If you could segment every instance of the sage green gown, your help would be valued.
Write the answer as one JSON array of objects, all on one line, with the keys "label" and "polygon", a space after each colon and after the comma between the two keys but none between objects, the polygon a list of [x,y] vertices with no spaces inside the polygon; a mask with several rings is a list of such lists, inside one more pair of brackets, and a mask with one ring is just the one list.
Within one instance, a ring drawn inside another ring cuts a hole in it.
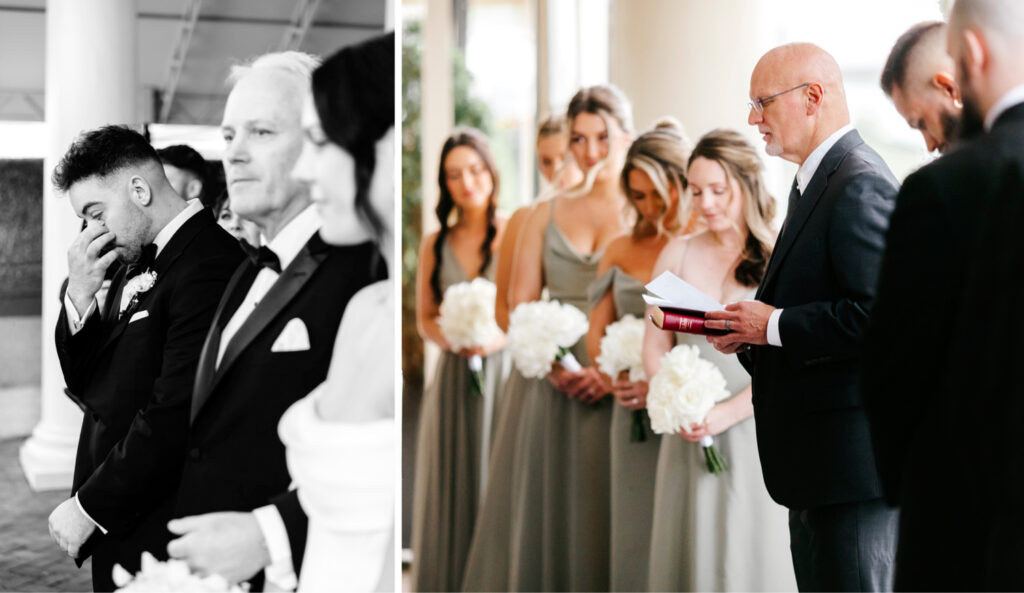
[{"label": "sage green gown", "polygon": [[[509,591],[607,591],[609,587],[609,432],[613,403],[609,396],[594,404],[583,404],[556,390],[546,378],[526,380],[522,393],[523,407],[512,469],[512,495],[509,582]],[[579,255],[551,220],[544,231],[543,272],[550,299],[570,304],[589,314],[587,288],[594,279],[601,254]],[[571,350],[582,366],[589,364],[582,338]]]},{"label": "sage green gown", "polygon": [[[729,465],[728,470],[716,476],[708,472],[701,446],[676,435],[663,435],[657,466],[648,586],[650,591],[796,591],[796,584],[789,547],[788,511],[769,498],[762,476],[756,441],[754,420],[752,416],[714,437],[714,443]],[[702,357],[716,365],[724,375],[729,393],[736,395],[750,384],[750,377],[734,355],[725,355],[717,351],[703,336],[677,333],[675,337],[676,344],[692,344],[698,348]],[[751,291],[744,299],[753,299]]]},{"label": "sage green gown", "polygon": [[527,379],[513,368],[499,393],[494,422],[495,430],[491,450],[490,468],[484,498],[480,508],[470,549],[467,560],[462,589],[469,592],[477,591],[500,592],[509,590],[509,549],[511,530],[511,515],[512,501],[511,494],[512,474],[511,470],[523,406],[523,390]]},{"label": "sage green gown", "polygon": [[[641,412],[646,440],[642,442],[631,442],[630,432],[633,421],[633,412],[616,403],[613,408],[610,432],[610,493],[611,497],[610,536],[610,587],[612,591],[647,591],[648,562],[652,523],[655,477],[661,437],[652,432],[646,411]],[[617,320],[631,314],[643,320],[646,305],[642,298],[645,284],[613,265],[590,286],[590,300],[594,305],[611,289]]]},{"label": "sage green gown", "polygon": [[[451,352],[441,352],[433,381],[424,394],[417,438],[412,534],[413,559],[412,570],[412,585],[416,591],[456,591],[460,588],[480,500],[486,479],[492,410],[505,367],[503,352],[493,353],[484,359],[484,394],[478,394],[474,389],[467,359]],[[469,281],[446,241],[442,247],[440,262],[440,281],[442,292],[455,283]],[[486,270],[486,277],[493,279],[493,265]]]}]

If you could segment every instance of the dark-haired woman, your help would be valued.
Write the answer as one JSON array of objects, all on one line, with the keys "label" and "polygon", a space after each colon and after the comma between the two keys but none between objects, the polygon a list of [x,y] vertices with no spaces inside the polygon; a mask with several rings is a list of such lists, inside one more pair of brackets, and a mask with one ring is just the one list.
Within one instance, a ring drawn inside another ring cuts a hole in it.
[{"label": "dark-haired woman", "polygon": [[[395,288],[393,272],[389,279],[367,286],[353,296],[340,323],[327,380],[283,415],[278,431],[285,445],[289,471],[298,489],[298,499],[309,520],[298,590],[395,591],[394,518],[396,491],[393,469],[398,455],[394,426],[394,334]],[[394,235],[394,36],[393,32],[341,50],[323,63],[313,74],[313,102],[306,105],[302,119],[307,141],[293,175],[310,183],[312,196],[324,223],[319,234],[326,243],[338,245],[374,240],[384,258],[374,263],[393,271]]]},{"label": "dark-haired woman", "polygon": [[[724,374],[731,397],[715,405],[700,425],[678,435],[662,435],[655,485],[648,588],[652,591],[780,591],[797,589],[788,547],[787,511],[771,500],[764,485],[756,444],[749,377],[736,358],[719,353],[701,336],[669,333],[648,324],[643,345],[646,376],[653,377],[660,367],[661,356],[676,344],[692,344]],[[662,250],[653,272],[655,277],[667,269],[721,303],[752,298],[762,277],[775,240],[775,232],[770,226],[775,206],[763,183],[761,162],[753,146],[738,133],[728,130],[713,130],[700,139],[689,157],[687,174],[690,199],[706,231],[674,239]],[[715,443],[730,467],[718,476],[707,471],[700,440],[705,435],[715,436]]]},{"label": "dark-haired woman", "polygon": [[[503,335],[487,346],[454,351],[445,339],[438,323],[439,308],[448,286],[482,277],[494,281],[495,253],[505,222],[496,213],[499,185],[499,177],[485,137],[478,130],[462,129],[449,136],[442,149],[438,178],[440,196],[436,211],[441,229],[425,238],[421,246],[417,283],[417,320],[421,336],[439,346],[443,351],[432,382],[424,395],[418,432],[412,530],[414,590],[421,591],[459,591],[482,491],[485,484],[491,418],[495,394],[501,381]],[[484,357],[484,393],[476,394],[467,361],[473,354]]]}]

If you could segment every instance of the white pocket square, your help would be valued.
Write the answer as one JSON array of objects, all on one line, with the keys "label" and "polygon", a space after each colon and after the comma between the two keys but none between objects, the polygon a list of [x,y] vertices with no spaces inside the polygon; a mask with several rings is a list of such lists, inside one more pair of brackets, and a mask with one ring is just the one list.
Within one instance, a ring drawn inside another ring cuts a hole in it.
[{"label": "white pocket square", "polygon": [[273,344],[271,350],[273,352],[285,352],[306,351],[310,349],[309,335],[306,326],[300,318],[292,318],[286,325]]},{"label": "white pocket square", "polygon": [[141,319],[147,318],[149,315],[148,310],[142,310],[144,311],[139,311],[133,314],[129,320],[129,324]]}]

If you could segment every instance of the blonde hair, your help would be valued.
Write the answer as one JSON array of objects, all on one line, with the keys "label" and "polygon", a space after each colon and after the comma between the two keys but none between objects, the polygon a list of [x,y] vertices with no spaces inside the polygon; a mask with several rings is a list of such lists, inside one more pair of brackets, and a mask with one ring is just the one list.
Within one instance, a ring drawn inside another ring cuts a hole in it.
[{"label": "blonde hair", "polygon": [[568,133],[566,118],[564,116],[550,115],[542,120],[538,125],[536,137],[536,141],[555,135],[564,135]]},{"label": "blonde hair", "polygon": [[[646,238],[664,232],[670,235],[679,234],[683,229],[683,223],[679,216],[680,204],[684,200],[687,187],[687,165],[692,144],[678,121],[670,117],[666,117],[656,123],[654,128],[640,135],[629,148],[620,178],[620,183],[635,216],[632,236],[636,239]],[[662,214],[656,224],[644,220],[630,195],[629,175],[632,170],[642,171],[650,179],[662,201]],[[669,199],[673,188],[678,198],[673,202]]]},{"label": "blonde hair", "polygon": [[[630,102],[623,92],[616,87],[610,85],[597,85],[580,89],[573,97],[569,103],[566,115],[566,122],[570,131],[575,118],[582,113],[588,113],[597,115],[605,121],[606,128],[611,132],[610,120],[614,120],[625,134],[633,133],[632,108]],[[608,165],[607,157],[589,170],[581,183],[574,188],[565,192],[571,196],[583,195],[589,193],[593,188],[597,175],[602,168]]]},{"label": "blonde hair", "polygon": [[775,241],[775,234],[770,225],[775,213],[775,202],[766,189],[763,177],[763,164],[754,147],[740,133],[727,129],[715,129],[703,136],[694,148],[688,160],[688,167],[696,158],[701,157],[718,163],[724,170],[728,178],[736,181],[740,187],[743,201],[742,209],[748,231],[741,260],[736,267],[735,278],[741,285],[750,287],[758,285],[761,281]]}]

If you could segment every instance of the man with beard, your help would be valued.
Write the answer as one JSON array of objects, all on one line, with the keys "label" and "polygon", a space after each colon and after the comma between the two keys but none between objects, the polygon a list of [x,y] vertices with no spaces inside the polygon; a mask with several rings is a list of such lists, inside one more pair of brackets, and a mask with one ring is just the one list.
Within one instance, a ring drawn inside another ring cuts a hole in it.
[{"label": "man with beard", "polygon": [[[166,177],[156,152],[140,134],[122,126],[108,126],[87,132],[75,140],[54,171],[53,182],[87,224],[68,251],[69,276],[55,342],[69,392],[84,411],[70,498],[55,509],[49,519],[51,536],[79,565],[91,554],[94,590],[113,591],[112,568],[117,563],[136,572],[143,550],[160,554],[174,490],[180,478],[187,434],[190,397],[203,341],[230,276],[244,257],[236,242],[203,212],[200,203],[189,204],[176,193]],[[116,259],[128,264],[115,274],[102,309],[97,298],[108,269]]]},{"label": "man with beard", "polygon": [[883,91],[889,96],[898,112],[907,122],[910,127],[919,131],[923,137],[929,152],[937,150],[943,153],[949,149],[957,133],[962,105],[959,88],[954,77],[955,64],[946,52],[946,24],[938,21],[915,24],[897,40],[890,53],[882,73],[880,83]]},{"label": "man with beard", "polygon": [[1019,305],[1024,296],[1024,261],[1018,236],[1024,224],[1024,63],[1024,3],[1019,0],[958,0],[952,8],[947,46],[956,64],[966,117],[983,120],[983,133],[908,177],[897,200],[868,336],[863,381],[877,458],[887,501],[901,507],[896,582],[897,590],[1015,590],[1024,588],[1024,458],[1019,453],[1019,433],[1024,423],[1024,389],[1017,366],[1024,357],[1024,320]]}]

